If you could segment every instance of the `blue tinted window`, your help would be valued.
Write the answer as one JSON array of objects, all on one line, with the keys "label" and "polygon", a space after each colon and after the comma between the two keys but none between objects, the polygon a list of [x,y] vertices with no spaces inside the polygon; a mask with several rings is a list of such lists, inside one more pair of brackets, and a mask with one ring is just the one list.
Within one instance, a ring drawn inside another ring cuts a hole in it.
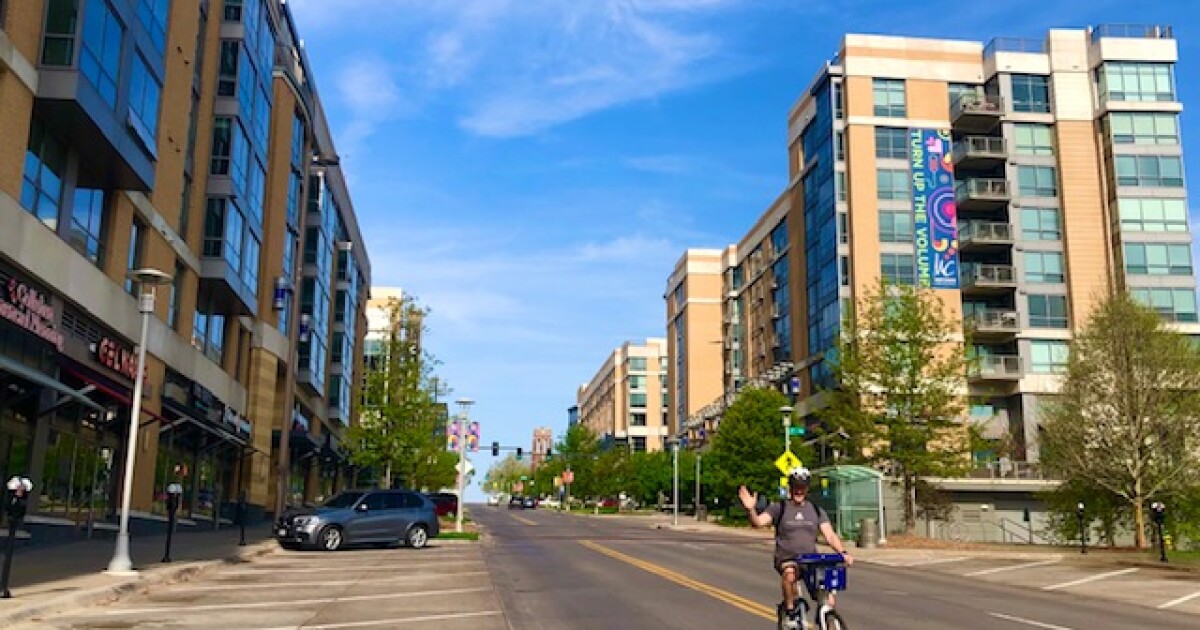
[{"label": "blue tinted window", "polygon": [[87,4],[83,27],[83,41],[79,64],[81,72],[97,90],[110,106],[115,107],[117,99],[117,87],[120,66],[123,28],[106,0],[94,0]]},{"label": "blue tinted window", "polygon": [[130,109],[143,128],[138,130],[146,145],[152,152],[156,150],[158,116],[161,93],[161,86],[144,60],[139,56],[135,56],[135,60],[133,65],[129,101]]}]

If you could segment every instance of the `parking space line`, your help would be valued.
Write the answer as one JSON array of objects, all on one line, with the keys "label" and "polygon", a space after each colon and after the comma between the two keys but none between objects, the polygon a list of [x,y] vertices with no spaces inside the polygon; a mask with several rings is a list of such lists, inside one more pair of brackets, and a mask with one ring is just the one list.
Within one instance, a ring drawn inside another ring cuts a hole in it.
[{"label": "parking space line", "polygon": [[942,558],[917,561],[904,564],[905,567],[917,567],[958,562],[964,561],[970,559],[967,557],[953,557],[949,558]]},{"label": "parking space line", "polygon": [[[502,615],[502,611],[485,611],[427,615],[415,617],[398,618],[385,620],[377,620],[317,625],[304,625],[299,627],[316,630],[330,630],[344,628],[352,628],[389,625],[401,625],[407,623],[419,623],[433,621],[450,620]],[[265,630],[294,630],[296,626],[284,626]]]},{"label": "parking space line", "polygon": [[1165,603],[1156,607],[1159,609],[1168,609],[1196,598],[1200,596],[1200,591],[1199,591],[1183,596]]},{"label": "parking space line", "polygon": [[[473,571],[467,572],[441,573],[429,576],[425,575],[402,575],[386,578],[371,579],[367,578],[348,580],[321,581],[321,586],[337,586],[383,584],[388,584],[416,579],[440,578],[445,577],[462,577],[488,575],[488,571]],[[170,588],[191,591],[209,591],[255,589],[294,587],[311,587],[314,582],[273,582],[260,584],[232,583],[206,585],[190,584],[183,584],[171,585]]]},{"label": "parking space line", "polygon": [[448,589],[439,590],[350,596],[326,598],[311,598],[302,600],[262,601],[238,603],[198,605],[192,604],[180,606],[167,606],[105,610],[104,614],[113,616],[161,613],[168,613],[174,611],[211,611],[253,608],[267,608],[285,606],[321,604],[330,604],[379,600],[397,598],[426,597],[485,592],[493,592],[493,587],[483,587]]},{"label": "parking space line", "polygon": [[448,565],[460,565],[483,564],[483,559],[475,560],[453,561],[409,564],[405,563],[399,563],[392,565],[361,567],[320,567],[268,568],[226,571],[215,573],[219,575],[263,575],[269,573],[343,572],[397,571],[401,570],[442,567]]},{"label": "parking space line", "polygon": [[1071,628],[1017,617],[1001,613],[989,612],[988,614],[993,617],[1009,621],[1034,627],[1043,628],[1047,630],[1072,630]]},{"label": "parking space line", "polygon": [[1009,571],[1048,565],[1057,563],[1061,560],[1057,558],[1054,559],[1031,562],[1014,565],[990,568],[963,574],[967,577],[973,577],[987,575]]},{"label": "parking space line", "polygon": [[1128,574],[1138,571],[1138,568],[1128,568],[1094,575],[1079,579],[1053,585],[1043,586],[1041,590],[1056,590],[1101,580],[1111,577]]}]

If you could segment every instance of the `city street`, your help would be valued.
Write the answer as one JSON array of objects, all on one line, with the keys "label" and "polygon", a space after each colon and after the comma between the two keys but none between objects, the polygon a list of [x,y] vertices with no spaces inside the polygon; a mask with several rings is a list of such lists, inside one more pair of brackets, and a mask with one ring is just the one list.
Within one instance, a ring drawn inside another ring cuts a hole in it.
[{"label": "city street", "polygon": [[[548,511],[476,507],[472,513],[490,534],[483,550],[511,628],[532,629],[589,628],[724,628],[771,627],[779,597],[778,580],[771,568],[769,541],[734,534],[655,529],[650,518],[577,516]],[[880,629],[1004,630],[1024,627],[1066,630],[1144,626],[1185,629],[1198,625],[1194,598],[1165,611],[1090,597],[1112,578],[1111,589],[1136,589],[1146,574],[1123,570],[1119,574],[1068,567],[1037,566],[1057,573],[1039,574],[1034,584],[1015,567],[1020,563],[954,557],[908,566],[858,562],[849,574],[849,591],[838,597],[838,605],[850,627]],[[1131,594],[1168,603],[1168,579]],[[1172,578],[1178,593],[1200,592],[1200,581],[1190,574]]]}]

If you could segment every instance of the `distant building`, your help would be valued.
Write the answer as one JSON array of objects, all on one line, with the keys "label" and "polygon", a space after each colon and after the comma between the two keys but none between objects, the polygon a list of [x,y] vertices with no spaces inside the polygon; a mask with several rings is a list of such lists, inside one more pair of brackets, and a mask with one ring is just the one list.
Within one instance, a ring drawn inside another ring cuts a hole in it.
[{"label": "distant building", "polygon": [[568,421],[568,429],[578,424],[579,422],[579,409],[578,405],[574,405],[569,407],[567,411]]},{"label": "distant building", "polygon": [[642,344],[627,342],[613,352],[589,383],[580,387],[577,393],[579,412],[579,422],[590,428],[603,443],[627,447],[636,452],[661,450],[668,435],[666,379],[667,341],[661,338],[650,338]]},{"label": "distant building", "polygon": [[547,451],[552,448],[553,442],[553,436],[551,428],[542,427],[534,429],[532,443],[531,464],[534,469],[545,461],[545,456]]}]

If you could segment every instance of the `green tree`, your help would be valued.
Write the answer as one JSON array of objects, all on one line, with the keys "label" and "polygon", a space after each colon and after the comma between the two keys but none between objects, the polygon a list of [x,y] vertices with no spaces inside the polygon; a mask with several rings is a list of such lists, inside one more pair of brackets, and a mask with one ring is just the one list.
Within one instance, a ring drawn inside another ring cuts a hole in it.
[{"label": "green tree", "polygon": [[391,487],[393,476],[398,475],[403,484],[412,488],[439,489],[453,484],[457,474],[455,468],[456,458],[446,452],[441,430],[446,424],[446,404],[438,402],[437,380],[433,375],[434,358],[420,347],[428,310],[421,307],[414,297],[406,295],[401,299],[393,299],[388,306],[388,326],[376,347],[371,348],[365,365],[363,403],[358,423],[347,431],[347,442],[352,462],[358,466],[372,469],[377,476],[381,474],[384,487]]},{"label": "green tree", "polygon": [[1047,528],[1049,536],[1062,542],[1079,541],[1081,532],[1077,509],[1080,502],[1085,504],[1085,528],[1092,526],[1095,536],[1088,539],[1102,541],[1110,547],[1115,546],[1117,531],[1129,529],[1132,522],[1132,515],[1127,502],[1115,494],[1085,479],[1067,480],[1055,489],[1040,494],[1047,507]]},{"label": "green tree", "polygon": [[845,430],[850,436],[847,446],[854,457],[897,476],[904,489],[904,519],[907,532],[915,531],[916,506],[914,496],[918,479],[928,476],[956,476],[967,472],[973,432],[963,418],[968,363],[958,338],[959,326],[949,318],[942,302],[932,291],[882,283],[859,300],[853,314],[846,319],[833,356],[828,356],[837,387],[826,392],[828,406],[819,413],[826,428]]},{"label": "green tree", "polygon": [[[703,456],[703,463],[706,469],[702,474],[712,483],[712,491],[716,496],[725,497],[732,503],[740,484],[759,491],[775,491],[781,474],[773,462],[784,452],[784,441],[781,408],[789,404],[789,399],[779,392],[771,389],[748,388],[743,390],[735,401],[727,408],[713,439],[711,450]],[[812,465],[812,452],[807,446],[793,442],[792,449],[802,461]],[[681,477],[684,467],[681,461]],[[694,464],[688,468],[694,471]]]},{"label": "green tree", "polygon": [[1061,393],[1043,408],[1042,460],[1046,466],[1066,479],[1104,490],[1122,499],[1131,508],[1136,545],[1146,547],[1146,503],[1184,494],[1200,484],[1200,351],[1188,337],[1168,330],[1157,312],[1136,302],[1126,293],[1115,293],[1104,300],[1071,342],[1068,363]]},{"label": "green tree", "polygon": [[530,468],[528,460],[522,461],[517,460],[515,453],[511,453],[493,464],[487,474],[484,491],[489,493],[508,492],[513,492],[516,484],[521,481],[521,477],[530,475]]}]

